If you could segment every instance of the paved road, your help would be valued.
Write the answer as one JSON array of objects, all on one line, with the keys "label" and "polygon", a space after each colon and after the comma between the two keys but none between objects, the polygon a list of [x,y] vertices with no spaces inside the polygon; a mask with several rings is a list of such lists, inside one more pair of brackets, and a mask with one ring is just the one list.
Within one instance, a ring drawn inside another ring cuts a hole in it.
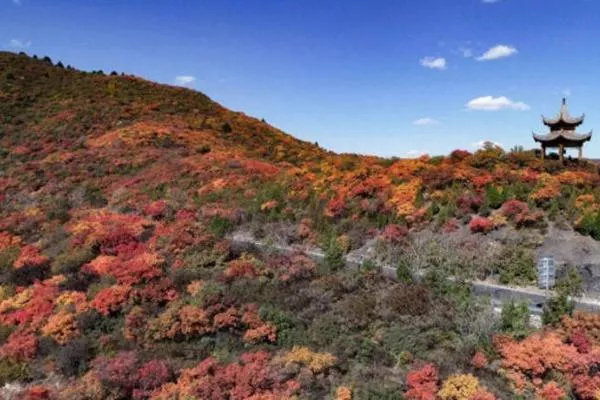
[{"label": "paved road", "polygon": [[[539,317],[542,313],[543,306],[548,298],[545,291],[534,287],[515,287],[502,285],[483,281],[471,281],[473,292],[477,295],[486,296],[490,297],[495,308],[500,308],[503,303],[511,300],[528,302],[531,315]],[[268,243],[257,240],[247,233],[241,232],[236,232],[229,238],[234,246],[241,250],[249,250],[253,248],[263,251],[273,251],[285,253],[289,253],[301,251],[310,257],[319,262],[324,260],[325,254],[319,249],[314,249],[296,248],[289,246]],[[600,313],[600,299],[585,297],[575,299],[575,307],[580,310],[590,312]],[[397,280],[396,268],[388,265],[379,265],[381,273],[386,277],[393,280]],[[357,268],[361,265],[360,260],[346,257],[345,261],[347,267],[353,268]],[[416,274],[415,279],[422,279],[422,274]]]}]

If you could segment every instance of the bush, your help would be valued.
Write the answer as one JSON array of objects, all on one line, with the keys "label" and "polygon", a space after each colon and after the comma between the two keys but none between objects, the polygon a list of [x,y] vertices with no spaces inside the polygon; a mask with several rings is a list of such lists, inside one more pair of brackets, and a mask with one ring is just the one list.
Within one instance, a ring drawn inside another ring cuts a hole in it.
[{"label": "bush", "polygon": [[229,232],[233,229],[233,223],[228,219],[218,216],[216,216],[211,219],[209,226],[209,231],[218,237],[223,237]]},{"label": "bush", "polygon": [[0,358],[0,385],[4,386],[3,385],[7,383],[16,381],[23,382],[28,381],[32,379],[32,373],[27,363],[13,362],[6,358]]},{"label": "bush", "polygon": [[52,274],[69,274],[78,272],[81,266],[93,260],[98,252],[94,251],[90,246],[85,248],[71,249],[62,253],[54,259],[51,265]]},{"label": "bush", "polygon": [[92,348],[89,342],[85,337],[80,339],[77,339],[60,348],[55,359],[57,365],[62,374],[69,377],[78,376],[87,371],[89,361],[92,357]]},{"label": "bush", "polygon": [[330,240],[325,250],[325,254],[324,263],[326,268],[330,271],[335,271],[339,270],[344,267],[345,263],[344,256],[344,250],[335,236],[333,236]]},{"label": "bush", "polygon": [[537,276],[537,272],[533,255],[531,251],[520,246],[516,245],[517,246],[508,246],[504,248],[496,263],[496,269],[499,274],[500,283],[505,284],[516,284],[525,285],[534,282]]},{"label": "bush", "polygon": [[526,302],[516,302],[512,300],[503,305],[501,315],[501,327],[502,331],[508,333],[514,337],[520,339],[526,337],[529,331],[529,323],[530,315],[528,305]]}]

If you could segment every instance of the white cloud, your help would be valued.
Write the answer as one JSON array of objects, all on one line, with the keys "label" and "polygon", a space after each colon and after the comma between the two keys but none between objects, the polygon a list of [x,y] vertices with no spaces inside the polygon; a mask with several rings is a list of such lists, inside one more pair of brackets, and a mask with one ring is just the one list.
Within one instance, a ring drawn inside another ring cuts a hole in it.
[{"label": "white cloud", "polygon": [[420,63],[421,65],[427,68],[434,69],[445,70],[447,66],[447,63],[445,58],[440,58],[442,57],[437,58],[433,57],[426,57],[422,59],[421,58]]},{"label": "white cloud", "polygon": [[28,48],[30,47],[32,43],[30,40],[26,41],[19,39],[11,39],[9,43],[10,47],[22,49]]},{"label": "white cloud", "polygon": [[493,47],[488,50],[481,56],[476,59],[479,61],[485,61],[496,60],[502,58],[508,57],[519,52],[515,47],[507,45],[498,45]]},{"label": "white cloud", "polygon": [[408,158],[418,158],[424,155],[429,154],[425,151],[415,150],[410,150],[406,152],[405,156]]},{"label": "white cloud", "polygon": [[508,98],[504,96],[496,97],[488,96],[484,96],[473,99],[467,103],[466,108],[471,110],[495,111],[505,109],[521,111],[526,111],[530,109],[530,106],[522,102],[515,102]]},{"label": "white cloud", "polygon": [[563,90],[562,93],[565,97],[570,97],[572,94],[572,90],[569,88],[567,88]]},{"label": "white cloud", "polygon": [[185,76],[176,76],[175,81],[178,85],[188,87],[192,87],[196,79],[194,76],[189,76],[183,75]]},{"label": "white cloud", "polygon": [[426,118],[421,118],[414,121],[413,120],[413,125],[421,125],[419,126],[428,125],[438,125],[441,123],[440,122],[434,119],[429,117],[424,117]]},{"label": "white cloud", "polygon": [[472,143],[470,147],[477,149],[482,149],[490,145],[496,146],[502,148],[504,147],[501,143],[489,140],[480,140],[480,141]]}]

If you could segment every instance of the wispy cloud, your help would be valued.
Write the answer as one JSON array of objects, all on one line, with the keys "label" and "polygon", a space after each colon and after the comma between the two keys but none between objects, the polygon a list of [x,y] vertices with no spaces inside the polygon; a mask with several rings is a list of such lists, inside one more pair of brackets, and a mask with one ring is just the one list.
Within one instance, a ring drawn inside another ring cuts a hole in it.
[{"label": "wispy cloud", "polygon": [[530,106],[522,102],[516,102],[504,96],[497,97],[489,96],[483,96],[471,100],[466,104],[467,109],[471,110],[494,111],[502,110],[504,109],[520,111],[526,111],[530,109]]},{"label": "wispy cloud", "polygon": [[421,118],[414,121],[413,120],[413,125],[423,126],[426,125],[438,125],[441,123],[440,122],[434,119],[429,117],[424,117],[426,118]]},{"label": "wispy cloud", "polygon": [[437,58],[433,57],[426,57],[422,59],[421,58],[420,63],[421,65],[427,68],[433,69],[444,70],[447,68],[447,63],[446,59],[441,57]]},{"label": "wispy cloud", "polygon": [[418,158],[424,155],[428,154],[428,152],[419,150],[410,150],[405,153],[405,157],[410,158]]},{"label": "wispy cloud", "polygon": [[192,87],[195,81],[196,81],[196,77],[187,75],[183,75],[181,76],[177,76],[175,79],[176,84],[187,87]]},{"label": "wispy cloud", "polygon": [[477,149],[482,149],[491,145],[503,148],[503,146],[501,143],[489,140],[481,140],[473,143],[472,142],[471,147]]},{"label": "wispy cloud", "polygon": [[22,3],[22,1],[20,0],[12,0],[12,3],[18,6],[20,6]]},{"label": "wispy cloud", "polygon": [[460,47],[459,50],[462,55],[466,58],[470,58],[473,57],[473,50],[469,48],[464,47]]},{"label": "wispy cloud", "polygon": [[476,59],[479,61],[487,61],[496,60],[514,55],[519,52],[515,47],[507,45],[498,45],[493,47],[488,50],[481,56]]},{"label": "wispy cloud", "polygon": [[9,46],[14,48],[23,49],[28,48],[31,46],[32,42],[29,40],[15,39],[11,39],[9,43]]}]

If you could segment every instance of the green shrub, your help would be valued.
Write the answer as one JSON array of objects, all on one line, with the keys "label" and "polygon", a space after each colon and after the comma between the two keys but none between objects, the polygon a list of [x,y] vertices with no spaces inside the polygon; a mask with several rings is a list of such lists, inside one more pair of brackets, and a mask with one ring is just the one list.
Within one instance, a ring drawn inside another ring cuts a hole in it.
[{"label": "green shrub", "polygon": [[13,381],[23,382],[28,381],[32,379],[32,373],[27,363],[21,363],[13,362],[6,358],[0,358],[0,386]]},{"label": "green shrub", "polygon": [[514,338],[524,338],[529,333],[529,322],[530,316],[528,304],[525,302],[516,302],[512,300],[503,305],[501,315],[501,328],[503,332],[511,334]]},{"label": "green shrub", "polygon": [[85,247],[87,248],[73,249],[69,250],[62,253],[55,258],[51,265],[52,274],[66,274],[78,272],[81,266],[93,260],[96,255],[96,251],[90,247]]},{"label": "green shrub", "polygon": [[514,246],[506,246],[503,250],[496,263],[495,267],[499,275],[500,284],[512,284],[525,285],[536,281],[537,273],[533,253],[528,249],[516,245]]},{"label": "green shrub", "polygon": [[0,251],[0,273],[10,270],[18,257],[20,253],[20,249],[16,246],[12,246]]},{"label": "green shrub", "polygon": [[344,256],[344,251],[340,244],[335,236],[332,236],[325,251],[324,264],[328,271],[335,271],[339,270],[344,267],[345,263]]},{"label": "green shrub", "polygon": [[229,232],[233,229],[233,222],[228,219],[218,216],[214,216],[210,222],[209,227],[208,227],[211,233],[218,237],[223,237]]}]

